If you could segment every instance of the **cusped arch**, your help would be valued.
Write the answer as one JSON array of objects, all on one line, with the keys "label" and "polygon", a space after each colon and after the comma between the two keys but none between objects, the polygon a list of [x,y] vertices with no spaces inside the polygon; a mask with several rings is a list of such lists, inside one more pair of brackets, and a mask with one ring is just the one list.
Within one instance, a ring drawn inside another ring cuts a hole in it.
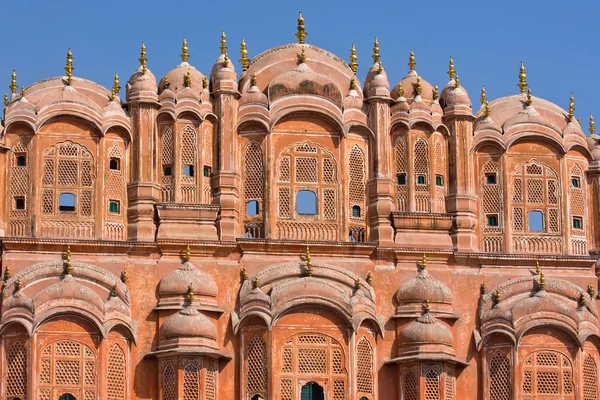
[{"label": "cusped arch", "polygon": [[342,114],[339,110],[335,110],[328,107],[324,107],[319,104],[301,103],[295,102],[287,104],[282,103],[277,107],[273,107],[270,112],[270,120],[268,132],[272,132],[280,121],[281,121],[285,118],[296,117],[301,118],[304,116],[319,117],[332,124],[340,135],[344,135],[344,126]]}]

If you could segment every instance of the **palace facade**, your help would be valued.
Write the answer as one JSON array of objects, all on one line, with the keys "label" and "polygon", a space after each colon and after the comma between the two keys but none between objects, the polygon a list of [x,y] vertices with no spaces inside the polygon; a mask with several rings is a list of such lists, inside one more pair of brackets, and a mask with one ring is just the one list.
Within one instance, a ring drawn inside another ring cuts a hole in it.
[{"label": "palace facade", "polygon": [[271,48],[250,59],[242,40],[240,67],[229,58],[223,33],[220,54],[211,71],[202,72],[191,66],[185,40],[180,64],[157,80],[148,67],[144,45],[138,68],[127,82],[122,100],[117,76],[112,90],[73,75],[74,58],[69,50],[64,76],[46,79],[18,89],[14,72],[0,130],[0,228],[3,276],[0,315],[0,399],[317,400],[599,399],[600,353],[596,265],[600,241],[600,142],[590,117],[590,136],[575,117],[573,97],[567,110],[531,94],[522,64],[514,95],[488,101],[483,90],[480,105],[473,105],[450,60],[448,83],[439,91],[418,74],[414,53],[410,54],[407,75],[390,85],[375,42],[372,65],[363,83],[358,80],[356,51],[352,45],[350,62],[305,42],[304,19],[298,19],[298,43]]}]

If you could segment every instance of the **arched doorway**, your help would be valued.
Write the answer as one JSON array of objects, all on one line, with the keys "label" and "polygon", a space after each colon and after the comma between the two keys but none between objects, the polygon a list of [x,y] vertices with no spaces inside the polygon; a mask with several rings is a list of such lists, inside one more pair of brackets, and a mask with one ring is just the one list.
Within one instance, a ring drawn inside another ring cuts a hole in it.
[{"label": "arched doorway", "polygon": [[315,382],[307,382],[301,389],[301,400],[324,400],[324,391],[322,386]]}]

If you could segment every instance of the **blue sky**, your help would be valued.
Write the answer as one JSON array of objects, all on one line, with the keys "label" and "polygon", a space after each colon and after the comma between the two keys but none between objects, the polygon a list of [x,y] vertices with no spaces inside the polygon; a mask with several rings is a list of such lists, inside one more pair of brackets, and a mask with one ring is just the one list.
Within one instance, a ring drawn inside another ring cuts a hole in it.
[{"label": "blue sky", "polygon": [[326,1],[280,2],[259,0],[253,1],[123,1],[5,0],[0,2],[0,13],[3,17],[0,70],[0,94],[8,90],[12,68],[18,69],[18,84],[28,85],[43,78],[62,75],[67,47],[71,47],[74,55],[75,75],[93,80],[107,87],[111,86],[114,73],[119,71],[122,87],[137,66],[141,41],[146,42],[149,67],[158,79],[178,63],[182,38],[187,35],[191,57],[190,62],[203,72],[209,72],[219,53],[221,29],[227,33],[230,59],[238,61],[240,37],[244,36],[251,57],[271,47],[295,41],[297,11],[303,10],[308,34],[307,42],[321,47],[347,60],[352,42],[356,44],[360,63],[358,76],[362,81],[370,64],[374,35],[379,36],[381,58],[392,85],[406,74],[409,50],[415,49],[418,73],[432,84],[445,85],[448,59],[452,55],[462,84],[469,92],[474,108],[478,107],[481,84],[485,85],[489,99],[517,93],[519,62],[524,60],[533,94],[547,99],[566,109],[571,91],[575,94],[576,116],[581,116],[583,126],[587,129],[589,112],[594,112],[600,122],[599,78],[600,66],[600,2],[591,0],[560,1],[556,0],[444,1]]}]

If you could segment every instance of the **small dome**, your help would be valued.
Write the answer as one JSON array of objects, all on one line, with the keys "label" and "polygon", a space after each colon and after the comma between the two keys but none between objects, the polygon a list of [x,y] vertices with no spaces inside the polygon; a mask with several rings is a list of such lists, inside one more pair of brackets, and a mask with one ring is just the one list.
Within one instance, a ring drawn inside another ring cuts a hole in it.
[{"label": "small dome", "polygon": [[160,335],[161,339],[192,338],[201,338],[217,340],[217,331],[215,326],[211,320],[196,310],[193,306],[189,306],[166,319],[160,328]]},{"label": "small dome", "polygon": [[146,69],[145,73],[143,72],[142,67],[139,67],[130,78],[127,84],[127,91],[126,96],[129,101],[141,98],[156,97],[157,89],[156,79],[150,70]]},{"label": "small dome", "polygon": [[443,95],[443,102],[445,106],[449,106],[464,105],[471,106],[471,102],[467,92],[465,88],[461,86],[455,87],[449,87],[449,91],[444,88]]},{"label": "small dome", "polygon": [[92,304],[100,310],[103,310],[104,302],[100,296],[89,287],[77,283],[71,275],[65,275],[61,281],[49,286],[36,295],[34,299],[34,305],[36,309],[41,306],[56,300],[64,300],[73,299],[83,301]]},{"label": "small dome", "polygon": [[382,67],[381,71],[376,74],[372,80],[370,84],[370,91],[374,90],[373,89],[378,87],[385,88],[386,88],[388,91],[390,87],[385,70]]},{"label": "small dome", "polygon": [[442,303],[451,304],[453,299],[451,291],[441,282],[430,276],[426,269],[421,269],[417,275],[399,288],[396,294],[397,301],[401,304],[404,303],[421,303],[427,300],[432,303]]},{"label": "small dome", "polygon": [[247,92],[242,95],[239,101],[239,105],[241,106],[245,104],[256,104],[267,105],[268,101],[267,96],[262,92],[260,90],[256,85],[252,85],[247,91]]},{"label": "small dome", "polygon": [[188,261],[171,273],[162,278],[159,284],[159,296],[168,295],[184,295],[187,293],[189,284],[193,287],[195,294],[213,297],[216,297],[218,293],[218,288],[212,277],[196,268],[192,263]]},{"label": "small dome", "polygon": [[440,97],[441,100],[446,98],[448,94],[455,86],[455,79],[453,78],[451,78],[442,90]]},{"label": "small dome", "polygon": [[169,88],[167,88],[163,90],[159,96],[159,101],[175,101],[176,95],[175,97],[175,93]]},{"label": "small dome", "polygon": [[[433,101],[433,94],[434,90],[432,85],[421,77],[418,74],[415,70],[411,70],[400,82],[403,89],[403,95],[407,100],[411,100],[417,97],[417,87],[420,86],[421,90],[420,98],[424,101]],[[398,89],[396,84],[392,91],[391,96],[392,98],[397,99],[398,95]],[[419,81],[419,86],[417,83],[417,77]]]},{"label": "small dome", "polygon": [[444,325],[436,320],[431,314],[426,313],[415,321],[410,323],[405,327],[402,330],[399,335],[398,342],[402,346],[418,345],[437,344],[441,344],[453,347],[453,336],[449,329]]},{"label": "small dome", "polygon": [[370,86],[371,83],[375,76],[378,75],[379,63],[375,62],[370,68],[365,79],[364,85],[363,88],[363,93],[368,93]]},{"label": "small dome", "polygon": [[21,308],[26,310],[32,313],[34,312],[34,307],[33,302],[26,294],[19,290],[6,300],[2,307],[2,312],[5,313],[10,310],[13,310]]},{"label": "small dome", "polygon": [[197,93],[201,92],[203,88],[203,81],[204,75],[194,67],[187,62],[183,62],[167,73],[161,80],[158,87],[159,94],[161,94],[164,89],[165,76],[169,84],[169,88],[173,93],[177,94],[181,91],[186,88],[185,83],[185,78],[188,71],[190,72],[191,82],[190,88]]},{"label": "small dome", "polygon": [[126,114],[118,98],[115,98],[115,100],[111,101],[103,108],[102,113],[103,116],[117,115],[126,116]]},{"label": "small dome", "polygon": [[237,81],[236,73],[235,72],[235,68],[232,61],[228,59],[227,66],[225,66],[225,56],[221,55],[215,62],[211,71],[211,81],[214,82],[229,80],[232,81]]}]

